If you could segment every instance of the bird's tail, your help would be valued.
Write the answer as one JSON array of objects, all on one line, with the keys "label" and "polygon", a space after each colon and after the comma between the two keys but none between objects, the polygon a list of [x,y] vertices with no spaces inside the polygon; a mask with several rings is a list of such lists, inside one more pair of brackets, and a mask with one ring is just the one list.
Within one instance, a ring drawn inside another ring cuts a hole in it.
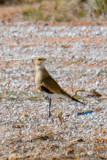
[{"label": "bird's tail", "polygon": [[70,99],[72,99],[72,100],[82,104],[86,104],[80,101],[68,94],[68,93],[65,92],[62,94]]}]

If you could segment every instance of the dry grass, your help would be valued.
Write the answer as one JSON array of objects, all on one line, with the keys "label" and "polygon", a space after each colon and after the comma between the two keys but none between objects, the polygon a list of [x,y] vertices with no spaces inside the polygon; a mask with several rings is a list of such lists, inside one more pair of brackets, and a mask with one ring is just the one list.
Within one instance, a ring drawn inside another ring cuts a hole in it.
[{"label": "dry grass", "polygon": [[[8,20],[12,19],[16,19],[17,20],[19,18],[26,20],[32,20],[36,22],[38,21],[59,22],[71,22],[75,20],[76,19],[81,19],[86,18],[90,19],[94,21],[98,21],[99,17],[104,17],[106,20],[107,16],[107,0],[88,0],[81,2],[83,1],[78,0],[74,1],[76,0],[50,0],[52,1],[46,0],[20,0],[18,4],[13,6],[11,4],[10,1],[5,1],[10,3],[6,3],[11,5],[12,6],[2,6],[0,9],[0,18],[3,19],[8,19]],[[17,2],[15,1],[13,0],[13,2]]]},{"label": "dry grass", "polygon": [[47,21],[68,22],[72,20],[75,14],[75,17],[79,17],[80,18],[85,17],[87,13],[87,9],[85,7],[82,3],[80,4],[78,0],[77,2],[71,1],[62,0],[58,1],[60,0],[56,0],[54,1],[43,1],[39,3],[34,5],[34,3],[32,6],[32,4],[26,8],[22,11],[22,16],[23,14],[24,19],[32,19],[36,21],[41,20]]}]

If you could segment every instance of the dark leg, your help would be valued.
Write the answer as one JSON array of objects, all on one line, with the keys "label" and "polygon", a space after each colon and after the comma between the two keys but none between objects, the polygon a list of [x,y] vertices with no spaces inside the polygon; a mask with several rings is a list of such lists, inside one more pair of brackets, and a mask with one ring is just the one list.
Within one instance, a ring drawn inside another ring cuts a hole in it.
[{"label": "dark leg", "polygon": [[49,118],[51,115],[51,109],[50,111],[51,105],[51,97],[49,97]]}]

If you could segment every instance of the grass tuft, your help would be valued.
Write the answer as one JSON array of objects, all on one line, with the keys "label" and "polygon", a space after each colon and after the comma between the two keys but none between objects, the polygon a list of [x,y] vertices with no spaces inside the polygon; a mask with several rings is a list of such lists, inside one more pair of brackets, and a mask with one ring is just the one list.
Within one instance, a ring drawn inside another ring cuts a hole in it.
[{"label": "grass tuft", "polygon": [[77,14],[78,19],[79,18],[82,18],[86,16],[86,12],[84,11],[79,11]]},{"label": "grass tuft", "polygon": [[95,12],[97,15],[101,15],[102,14],[106,15],[107,13],[107,0],[95,0],[96,7]]},{"label": "grass tuft", "polygon": [[2,93],[1,92],[0,95],[0,101],[3,97]]}]

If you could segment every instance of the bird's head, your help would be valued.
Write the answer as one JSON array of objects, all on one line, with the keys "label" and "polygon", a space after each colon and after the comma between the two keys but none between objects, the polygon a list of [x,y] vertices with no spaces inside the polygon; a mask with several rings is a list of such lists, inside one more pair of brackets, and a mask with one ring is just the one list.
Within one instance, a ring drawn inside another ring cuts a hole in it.
[{"label": "bird's head", "polygon": [[37,58],[36,58],[35,62],[36,66],[39,65],[44,65],[44,62],[47,60],[43,57],[39,57]]}]

